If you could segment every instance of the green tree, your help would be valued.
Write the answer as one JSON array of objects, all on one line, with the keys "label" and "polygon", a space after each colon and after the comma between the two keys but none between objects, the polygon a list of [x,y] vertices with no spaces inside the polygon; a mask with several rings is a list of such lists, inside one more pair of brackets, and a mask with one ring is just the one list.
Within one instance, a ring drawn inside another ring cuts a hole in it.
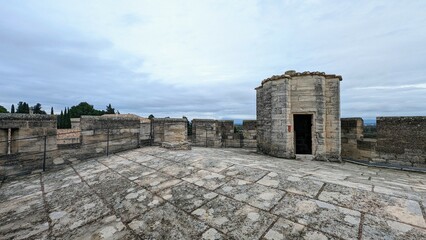
[{"label": "green tree", "polygon": [[64,128],[63,125],[63,121],[64,117],[62,109],[60,115],[58,115],[57,120],[57,128],[60,129]]},{"label": "green tree", "polygon": [[30,110],[29,106],[26,102],[22,102],[22,101],[18,103],[17,111],[15,112],[20,113],[26,113],[28,114]]},{"label": "green tree", "polygon": [[106,109],[105,113],[108,114],[115,114],[115,109],[113,108],[112,107],[110,103],[107,107],[106,105]]},{"label": "green tree", "polygon": [[54,111],[52,106],[51,109],[51,113],[49,114],[54,115]]},{"label": "green tree", "polygon": [[33,113],[34,114],[46,114],[46,112],[42,110],[41,104],[39,103],[38,103],[32,107]]},{"label": "green tree", "polygon": [[150,119],[151,119],[155,118],[153,114],[151,114],[147,117]]},{"label": "green tree", "polygon": [[70,118],[79,118],[83,115],[93,115],[97,116],[102,115],[106,112],[105,111],[95,110],[93,106],[86,102],[81,102],[76,106],[72,106],[69,110]]},{"label": "green tree", "polygon": [[14,104],[12,104],[11,109],[11,113],[15,113],[15,108]]},{"label": "green tree", "polygon": [[0,113],[8,113],[7,109],[4,107],[0,105]]}]

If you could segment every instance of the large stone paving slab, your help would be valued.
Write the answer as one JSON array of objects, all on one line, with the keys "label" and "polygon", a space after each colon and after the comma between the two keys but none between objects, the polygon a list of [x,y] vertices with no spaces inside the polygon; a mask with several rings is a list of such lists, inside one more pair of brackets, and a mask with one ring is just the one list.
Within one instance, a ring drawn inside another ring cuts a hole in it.
[{"label": "large stone paving slab", "polygon": [[125,239],[123,240],[137,239],[137,236],[131,233],[131,231],[114,215],[109,215],[111,216],[106,216],[94,222],[89,223],[81,227],[67,232],[63,235],[55,238],[56,239],[62,239],[66,240],[71,239],[96,239],[100,240],[113,239]]},{"label": "large stone paving slab", "polygon": [[208,201],[219,195],[215,193],[203,188],[187,182],[182,182],[178,184],[159,193],[160,196],[179,208],[185,211],[190,212],[194,210],[202,205]]},{"label": "large stone paving slab", "polygon": [[161,169],[160,171],[173,176],[177,178],[181,178],[189,175],[199,170],[200,169],[198,169],[194,167],[179,163],[174,163],[176,164],[171,164]]},{"label": "large stone paving slab", "polygon": [[141,164],[156,170],[159,170],[174,163],[174,162],[167,160],[166,160],[162,158],[155,158],[150,160],[142,162],[141,163]]},{"label": "large stone paving slab", "polygon": [[77,175],[73,168],[69,167],[68,168],[54,172],[49,172],[43,175],[43,178],[44,192],[49,192],[74,184],[79,183],[81,182],[81,178]]},{"label": "large stone paving slab", "polygon": [[110,213],[110,211],[98,196],[92,192],[88,186],[84,183],[80,183],[61,188],[46,194],[46,200],[49,207],[49,217],[51,221],[52,236],[59,236],[100,218]]},{"label": "large stone paving slab", "polygon": [[268,228],[275,220],[276,216],[243,203],[223,196],[219,196],[201,207],[192,212],[192,214],[201,220],[205,221],[209,224],[226,234],[236,239],[259,239]]},{"label": "large stone paving slab", "polygon": [[288,193],[273,210],[272,212],[281,216],[282,217],[318,230],[346,239],[353,239],[357,238],[361,215],[360,212],[341,207],[300,195],[292,194]]},{"label": "large stone paving slab", "polygon": [[237,180],[232,180],[223,185],[215,191],[232,198],[238,201],[241,201],[262,209],[268,211],[277,204],[280,199],[284,196],[285,192],[258,184],[255,184],[247,181],[236,179]]},{"label": "large stone paving slab", "polygon": [[29,176],[26,178],[22,177],[19,179],[11,182],[3,183],[0,190],[0,201],[11,200],[13,199],[22,197],[33,194],[37,194],[41,192],[40,177],[39,175],[35,175],[33,176]]},{"label": "large stone paving slab", "polygon": [[163,203],[163,199],[160,198],[154,195],[150,192],[138,186],[134,186],[118,194],[113,194],[113,196],[107,200],[109,204],[113,207],[116,213],[120,216],[122,221],[126,223],[130,221],[134,218],[142,214],[148,210],[159,205]]},{"label": "large stone paving slab", "polygon": [[415,227],[414,226],[390,220],[386,220],[372,215],[366,214],[363,226],[362,239],[399,239],[403,240],[408,239],[426,239],[426,229],[423,229]]},{"label": "large stone paving slab", "polygon": [[204,170],[201,170],[184,178],[181,178],[184,180],[199,186],[204,187],[210,190],[214,190],[222,185],[228,181],[228,179],[223,175],[208,171]]},{"label": "large stone paving slab", "polygon": [[23,196],[6,201],[0,202],[0,239],[23,239],[35,237],[44,233],[48,230],[48,220],[43,201],[41,191],[40,193]]},{"label": "large stone paving slab", "polygon": [[271,240],[284,240],[309,239],[313,240],[320,239],[340,239],[325,233],[312,229],[300,224],[281,218],[280,218],[266,234],[265,233],[264,239]]},{"label": "large stone paving slab", "polygon": [[150,174],[140,178],[134,181],[136,183],[140,186],[154,192],[157,192],[177,184],[181,182],[182,180],[174,178],[175,177],[160,172],[157,172]]},{"label": "large stone paving slab", "polygon": [[129,223],[129,227],[135,231],[142,239],[169,239],[173,240],[178,239],[199,239],[203,232],[207,230],[208,226],[203,222],[191,217],[191,216],[168,203],[165,204],[153,209],[152,209]]},{"label": "large stone paving slab", "polygon": [[0,239],[143,239],[354,239],[425,239],[426,174],[365,167],[347,163],[343,164],[310,161],[290,160],[270,157],[242,149],[194,148],[190,151],[172,151],[156,147],[146,147],[138,149],[74,163],[65,169],[26,176],[3,182],[0,186]]},{"label": "large stone paving slab", "polygon": [[310,197],[315,197],[319,192],[324,183],[320,181],[316,181],[308,179],[281,173],[272,172],[267,175],[258,181],[257,183],[267,186],[276,188],[290,192],[299,194],[304,195]]},{"label": "large stone paving slab", "polygon": [[222,160],[216,159],[201,159],[201,160],[193,162],[191,165],[195,167],[200,169],[204,169],[209,171],[218,173],[233,165],[232,163],[226,162]]},{"label": "large stone paving slab", "polygon": [[234,165],[220,172],[222,174],[229,177],[233,177],[241,179],[248,181],[255,182],[270,172],[268,171],[255,168],[251,168],[246,166],[238,165]]},{"label": "large stone paving slab", "polygon": [[319,196],[319,199],[323,201],[369,213],[386,218],[386,219],[395,220],[421,227],[426,227],[425,219],[424,219],[420,205],[418,202],[413,200],[395,197],[384,194],[380,194],[362,190],[347,187],[333,184],[326,184],[322,192]]}]

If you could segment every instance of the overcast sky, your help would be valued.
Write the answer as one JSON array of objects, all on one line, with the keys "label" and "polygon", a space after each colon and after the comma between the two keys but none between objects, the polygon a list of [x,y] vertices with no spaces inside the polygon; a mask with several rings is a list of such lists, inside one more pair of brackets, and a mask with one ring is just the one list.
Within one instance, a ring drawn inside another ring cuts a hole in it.
[{"label": "overcast sky", "polygon": [[230,119],[255,119],[255,89],[263,79],[290,69],[298,71],[321,71],[344,76],[341,85],[341,99],[342,117],[360,116],[366,118],[395,115],[426,115],[426,1],[419,0],[301,1],[297,0],[281,1],[218,0],[170,1],[86,1],[40,1],[1,1],[0,8],[0,104],[8,108],[19,101],[27,101],[31,106],[39,101],[47,112],[52,105],[56,111],[86,101],[103,110],[109,102],[122,113],[134,113],[145,117],[152,113],[157,117],[176,117]]}]

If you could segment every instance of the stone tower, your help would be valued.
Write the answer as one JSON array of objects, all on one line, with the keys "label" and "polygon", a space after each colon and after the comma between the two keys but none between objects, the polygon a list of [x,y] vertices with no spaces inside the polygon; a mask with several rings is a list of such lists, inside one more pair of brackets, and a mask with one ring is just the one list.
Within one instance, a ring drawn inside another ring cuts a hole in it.
[{"label": "stone tower", "polygon": [[287,71],[284,75],[273,76],[262,81],[261,86],[256,88],[257,94],[257,141],[258,151],[274,156],[286,158],[294,158],[298,155],[311,155],[313,159],[318,160],[340,161],[341,144],[340,137],[340,82],[343,77],[336,75],[326,74],[322,72],[306,72],[300,73],[293,71]]}]

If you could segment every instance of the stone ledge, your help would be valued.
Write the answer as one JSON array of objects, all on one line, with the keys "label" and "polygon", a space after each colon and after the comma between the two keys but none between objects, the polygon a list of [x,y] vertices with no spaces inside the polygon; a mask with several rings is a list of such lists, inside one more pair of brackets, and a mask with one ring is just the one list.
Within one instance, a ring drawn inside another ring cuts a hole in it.
[{"label": "stone ledge", "polygon": [[337,78],[341,81],[342,81],[342,76],[334,74],[327,74],[324,72],[314,71],[316,72],[311,72],[307,71],[303,72],[297,72],[293,70],[289,70],[291,71],[287,71],[283,74],[279,75],[274,75],[270,77],[265,79],[261,82],[261,86],[255,88],[256,90],[262,88],[262,87],[266,82],[283,79],[292,79],[293,77],[306,76],[322,76],[326,78],[326,79],[330,79]]}]

